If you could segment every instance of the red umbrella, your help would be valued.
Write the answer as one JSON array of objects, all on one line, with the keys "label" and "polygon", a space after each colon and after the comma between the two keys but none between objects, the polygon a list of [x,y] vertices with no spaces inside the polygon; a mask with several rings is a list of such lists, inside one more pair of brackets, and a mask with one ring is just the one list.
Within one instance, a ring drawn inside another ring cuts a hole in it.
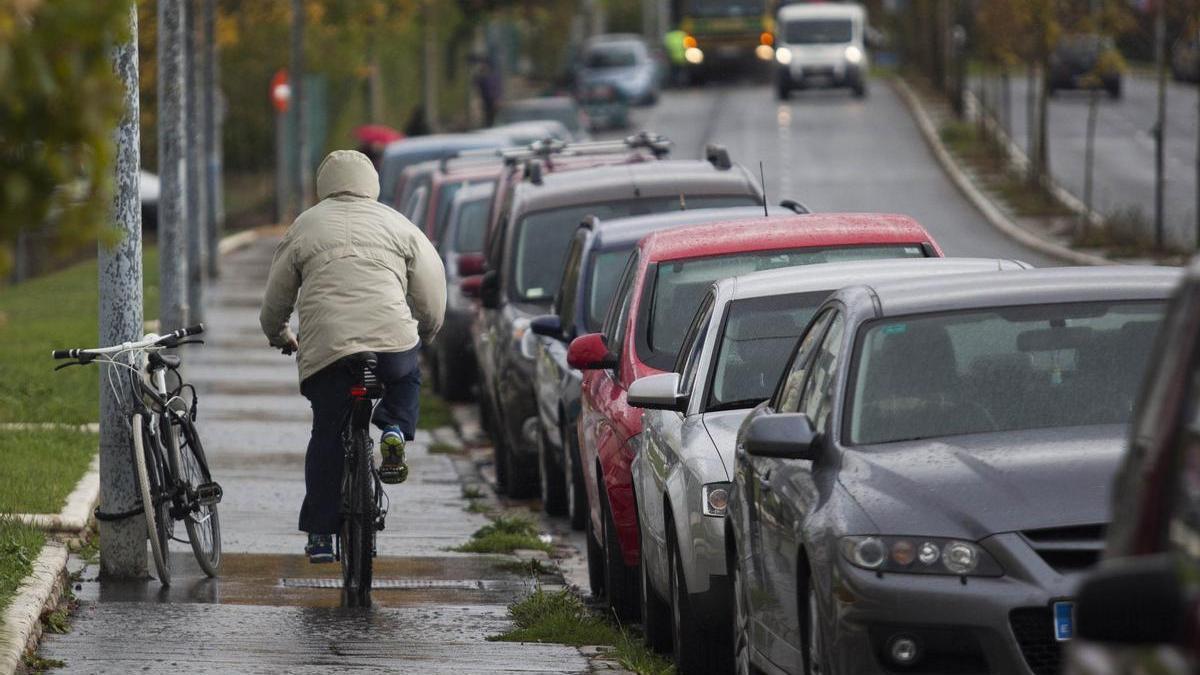
[{"label": "red umbrella", "polygon": [[378,144],[385,145],[393,141],[399,140],[405,137],[404,134],[386,125],[378,124],[371,124],[357,127],[353,133],[355,137],[360,143],[373,145]]}]

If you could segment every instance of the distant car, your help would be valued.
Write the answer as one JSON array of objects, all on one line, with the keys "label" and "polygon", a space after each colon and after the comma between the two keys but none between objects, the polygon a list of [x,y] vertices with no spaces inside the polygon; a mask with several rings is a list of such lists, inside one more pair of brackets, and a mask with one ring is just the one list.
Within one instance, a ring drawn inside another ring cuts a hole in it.
[{"label": "distant car", "polygon": [[1064,268],[950,276],[858,285],[839,290],[822,303],[788,361],[775,392],[749,414],[738,431],[726,529],[727,564],[733,578],[735,643],[741,665],[788,672],[887,673],[1058,673],[1063,641],[1073,637],[1073,598],[1079,576],[1098,561],[1127,423],[1170,292],[1180,279],[1177,269],[1125,266],[1112,268]]},{"label": "distant car", "polygon": [[1200,41],[1193,37],[1189,39],[1179,39],[1173,47],[1171,57],[1171,68],[1174,78],[1179,81],[1188,82],[1200,82]]},{"label": "distant car", "polygon": [[476,310],[474,299],[464,295],[459,283],[464,277],[482,272],[484,259],[482,253],[489,206],[495,186],[494,182],[467,183],[454,191],[444,225],[436,241],[446,271],[447,281],[447,305],[443,326],[436,339],[426,350],[435,391],[450,401],[468,400],[478,379],[477,364],[470,333]]},{"label": "distant car", "polygon": [[[642,410],[629,405],[626,396],[630,385],[637,379],[673,368],[688,325],[711,284],[719,278],[757,271],[839,260],[909,257],[940,257],[940,250],[920,224],[901,216],[842,214],[779,215],[775,214],[658,232],[643,239],[629,260],[608,311],[600,331],[576,337],[568,348],[568,364],[584,372],[578,429],[580,460],[590,510],[586,522],[589,578],[594,594],[605,593],[609,603],[622,617],[636,616],[640,609],[639,589],[640,536],[630,466],[635,453],[633,441],[642,431]],[[690,592],[699,593],[708,589],[707,577],[695,580]],[[665,542],[655,540],[648,545],[663,547]]]},{"label": "distant car", "polygon": [[761,193],[752,175],[742,167],[722,168],[701,160],[657,160],[550,173],[529,179],[515,186],[494,229],[486,237],[487,271],[477,285],[482,308],[473,335],[481,373],[481,405],[492,425],[496,443],[497,482],[508,497],[530,496],[538,492],[538,414],[533,388],[534,362],[521,343],[532,318],[549,310],[561,279],[565,255],[577,226],[585,217],[612,218],[697,208],[761,204]]},{"label": "distant car", "polygon": [[577,336],[599,330],[630,254],[640,239],[655,231],[754,216],[762,213],[761,206],[713,209],[696,209],[608,220],[588,218],[579,226],[565,256],[563,274],[551,313],[533,318],[530,325],[531,332],[541,337],[536,350],[535,392],[540,421],[539,470],[543,508],[550,514],[568,513],[573,529],[584,529],[587,510],[587,501],[579,455],[577,426],[580,404],[582,373],[567,364],[567,345]]},{"label": "distant car", "polygon": [[1154,673],[1182,675],[1200,672],[1200,498],[1200,352],[1200,266],[1194,261],[1174,297],[1153,355],[1129,435],[1129,446],[1118,474],[1103,562],[1079,588],[1076,615],[1079,639],[1072,644],[1067,670],[1072,675],[1104,675],[1120,673]]},{"label": "distant car", "polygon": [[564,125],[571,134],[574,141],[588,140],[588,124],[584,114],[574,99],[564,96],[512,100],[502,103],[496,115],[493,129],[513,123],[542,120],[554,120]]},{"label": "distant car", "polygon": [[503,168],[499,156],[490,161],[454,163],[443,160],[436,160],[408,166],[401,175],[401,182],[404,186],[397,200],[399,205],[398,210],[407,217],[433,241],[437,243],[456,191],[465,186],[486,183],[495,184]]},{"label": "distant car", "polygon": [[642,37],[631,34],[599,35],[588,40],[582,50],[575,75],[577,88],[585,88],[595,85],[607,85],[613,88],[628,102],[635,105],[651,105],[657,101],[661,87],[661,70]]},{"label": "distant car", "polygon": [[849,87],[858,98],[866,95],[869,63],[865,41],[866,13],[861,5],[849,3],[790,4],[779,9],[776,23],[775,48],[777,99],[787,100],[792,90],[815,87]]},{"label": "distant car", "polygon": [[495,135],[499,134],[508,137],[513,145],[520,146],[527,145],[537,141],[542,141],[550,138],[565,141],[575,140],[572,132],[560,121],[552,119],[542,119],[513,123],[479,130],[475,133]]},{"label": "distant car", "polygon": [[1075,34],[1062,38],[1051,54],[1048,87],[1051,94],[1061,89],[1104,89],[1113,100],[1122,96],[1122,74],[1123,62],[1113,40],[1109,37],[1092,34]]},{"label": "distant car", "polygon": [[397,202],[404,189],[402,175],[405,169],[411,165],[452,156],[462,151],[489,148],[500,148],[512,145],[512,141],[504,134],[469,133],[455,134],[439,134],[406,138],[389,144],[384,151],[380,166],[380,201],[402,211],[407,205]]},{"label": "distant car", "polygon": [[[844,286],[925,276],[1027,268],[1014,261],[930,258],[824,263],[748,274],[718,281],[710,288],[689,328],[672,371],[637,380],[629,387],[628,403],[647,409],[632,465],[639,529],[645,543],[641,548],[642,584],[648,584],[642,619],[644,635],[652,648],[682,644],[674,659],[681,674],[707,672],[715,664],[732,665],[732,630],[728,631],[731,593],[727,574],[724,519],[733,469],[734,436],[749,410],[771,396],[798,337],[828,294]],[[689,592],[700,586],[707,586],[706,592]]]}]

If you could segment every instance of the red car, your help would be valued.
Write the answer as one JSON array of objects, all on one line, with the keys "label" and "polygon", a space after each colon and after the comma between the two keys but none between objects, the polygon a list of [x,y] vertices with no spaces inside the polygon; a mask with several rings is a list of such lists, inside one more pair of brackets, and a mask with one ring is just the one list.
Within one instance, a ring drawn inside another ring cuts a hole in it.
[{"label": "red car", "polygon": [[580,336],[569,345],[568,363],[584,372],[578,429],[580,456],[589,506],[587,524],[589,577],[594,595],[605,591],[610,605],[622,616],[636,616],[640,602],[638,595],[639,530],[630,467],[635,451],[631,441],[642,432],[642,411],[627,404],[626,393],[632,381],[673,368],[683,335],[705,292],[718,279],[769,269],[815,263],[874,258],[942,257],[941,250],[922,226],[905,216],[869,214],[807,214],[749,218],[654,233],[641,241],[627,265],[601,332]]}]

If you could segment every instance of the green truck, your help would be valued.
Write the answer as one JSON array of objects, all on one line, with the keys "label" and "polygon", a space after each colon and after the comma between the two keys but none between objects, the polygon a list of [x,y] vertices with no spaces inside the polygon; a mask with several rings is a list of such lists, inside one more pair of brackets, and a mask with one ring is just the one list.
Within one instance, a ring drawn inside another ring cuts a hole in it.
[{"label": "green truck", "polygon": [[674,0],[671,4],[672,24],[683,37],[683,54],[672,54],[673,60],[682,57],[682,62],[673,64],[684,72],[689,81],[702,80],[709,76],[739,75],[748,72],[767,73],[774,56],[774,12],[778,0]]}]

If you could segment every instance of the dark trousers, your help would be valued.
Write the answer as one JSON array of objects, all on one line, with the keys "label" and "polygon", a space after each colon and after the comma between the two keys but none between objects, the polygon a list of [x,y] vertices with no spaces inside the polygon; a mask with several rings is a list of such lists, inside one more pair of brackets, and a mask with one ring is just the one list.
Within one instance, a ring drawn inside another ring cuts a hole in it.
[{"label": "dark trousers", "polygon": [[[313,414],[313,425],[305,463],[306,495],[299,515],[299,530],[315,534],[333,534],[338,531],[344,451],[342,435],[351,401],[349,391],[358,378],[343,363],[334,363],[303,380],[300,387],[302,394],[310,401]],[[419,346],[404,352],[377,352],[378,360],[376,374],[385,386],[385,394],[375,410],[372,421],[380,429],[397,425],[407,440],[413,440],[418,418],[420,381]]]}]

